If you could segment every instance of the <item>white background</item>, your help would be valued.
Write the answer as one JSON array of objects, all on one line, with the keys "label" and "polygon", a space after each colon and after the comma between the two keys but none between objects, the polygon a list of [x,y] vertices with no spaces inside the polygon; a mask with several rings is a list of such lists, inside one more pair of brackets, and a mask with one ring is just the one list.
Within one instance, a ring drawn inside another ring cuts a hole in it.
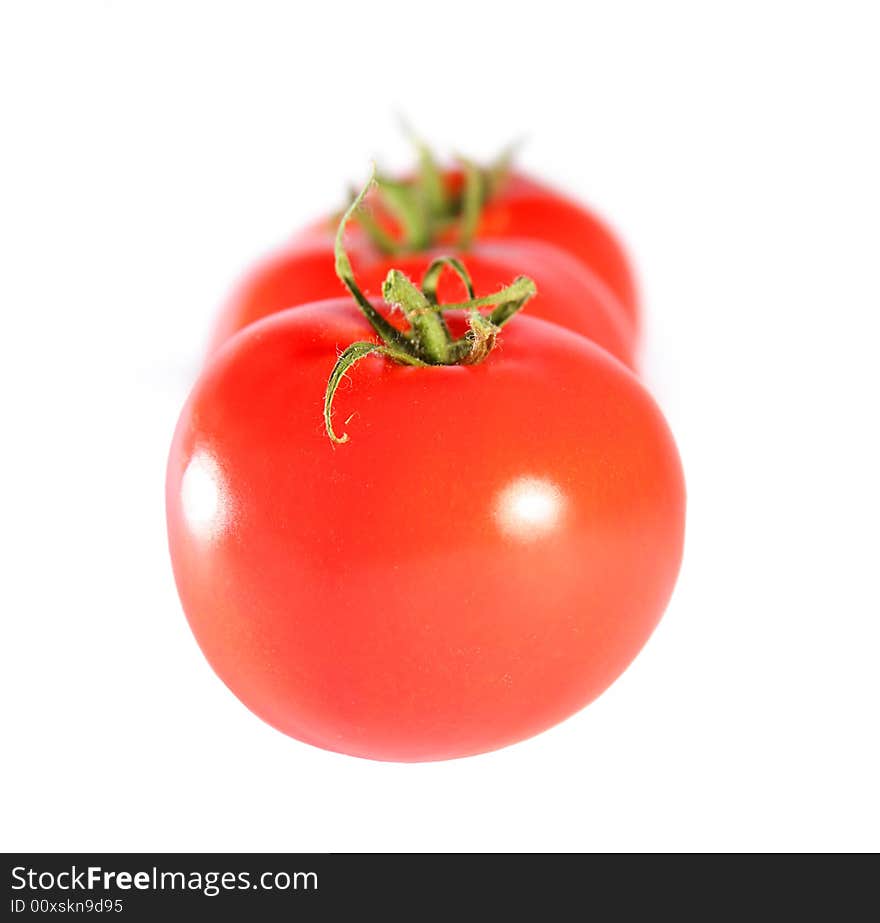
[{"label": "white background", "polygon": [[[0,21],[2,334],[0,341],[2,424],[2,848],[146,850],[693,850],[878,849],[878,640],[878,424],[880,324],[880,173],[878,20],[874,3],[605,4],[374,3],[5,3]],[[347,183],[364,178],[372,155],[393,166],[408,162],[396,114],[404,112],[437,147],[487,157],[513,138],[528,138],[520,161],[608,213],[631,245],[643,281],[648,321],[644,368],[679,440],[689,484],[688,540],[680,584],[661,627],[631,669],[599,701],[558,728],[503,752],[441,765],[380,765],[319,751],[282,736],[249,714],[211,673],[190,634],[175,594],[164,538],[163,469],[175,418],[196,373],[212,315],[238,270],[305,221],[340,202]]]}]

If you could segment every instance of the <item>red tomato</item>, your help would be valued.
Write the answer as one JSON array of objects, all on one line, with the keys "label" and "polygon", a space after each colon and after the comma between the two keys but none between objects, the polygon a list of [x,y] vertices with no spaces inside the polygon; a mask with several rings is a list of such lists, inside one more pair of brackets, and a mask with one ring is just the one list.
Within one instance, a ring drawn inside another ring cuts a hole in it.
[{"label": "red tomato", "polygon": [[682,472],[673,439],[655,403],[630,371],[587,339],[533,317],[519,316],[502,330],[498,347],[478,365],[410,367],[373,355],[353,366],[336,398],[337,429],[351,436],[347,445],[332,445],[322,427],[322,401],[328,377],[340,350],[357,340],[374,339],[372,329],[347,298],[276,314],[243,330],[208,362],[181,415],[169,458],[166,499],[170,548],[179,594],[197,640],[217,674],[252,711],[283,732],[323,748],[372,759],[406,761],[449,759],[498,748],[542,731],[588,704],[623,671],[650,635],[670,597],[682,554],[685,500]]},{"label": "red tomato", "polygon": [[[558,323],[593,340],[632,368],[635,363],[635,339],[621,315],[615,298],[597,277],[568,254],[541,241],[512,239],[476,243],[463,255],[476,289],[482,293],[495,292],[520,272],[534,279],[538,292],[527,307],[529,315]],[[337,296],[344,290],[334,268],[333,240],[324,232],[313,230],[257,267],[242,282],[221,313],[212,336],[209,352],[213,352],[235,332],[255,321],[289,307]],[[449,252],[449,248],[401,257],[383,257],[353,227],[347,235],[347,248],[359,282],[365,293],[377,295],[390,268],[399,268],[417,281],[436,256]],[[444,277],[440,286],[441,301],[451,301],[463,294],[453,275]]]},{"label": "red tomato", "polygon": [[[541,240],[571,254],[604,283],[615,296],[624,313],[630,332],[635,333],[640,325],[637,287],[631,263],[619,238],[596,213],[564,194],[523,173],[514,170],[503,175],[480,209],[480,218],[474,230],[474,237],[477,241],[519,239]],[[377,215],[380,226],[395,239],[401,239],[401,228],[387,209],[383,208],[381,191],[375,190],[369,198]],[[447,169],[442,172],[442,183],[454,203],[460,200],[465,180],[462,169]],[[460,221],[455,221],[440,238],[446,242],[456,241],[460,230]],[[418,175],[409,175],[404,182],[418,183]],[[458,203],[452,211],[461,211]]]},{"label": "red tomato", "polygon": [[631,330],[636,330],[639,322],[639,312],[637,288],[630,262],[621,242],[611,230],[596,214],[569,198],[521,174],[513,173],[501,186],[498,193],[484,205],[476,232],[476,240],[534,238],[550,243],[573,255],[600,278],[617,297],[626,314]]}]

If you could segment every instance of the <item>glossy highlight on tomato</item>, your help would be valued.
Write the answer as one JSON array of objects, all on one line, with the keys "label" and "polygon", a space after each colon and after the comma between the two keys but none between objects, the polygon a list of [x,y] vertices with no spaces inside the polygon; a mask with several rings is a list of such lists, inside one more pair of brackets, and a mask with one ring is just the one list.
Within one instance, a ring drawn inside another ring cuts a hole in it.
[{"label": "glossy highlight on tomato", "polygon": [[352,368],[336,396],[335,420],[351,439],[344,447],[329,442],[320,414],[328,376],[341,349],[375,334],[348,298],[284,311],[252,324],[233,337],[209,360],[180,417],[168,462],[166,493],[169,541],[178,590],[195,637],[218,675],[248,708],[284,733],[327,749],[372,759],[406,761],[449,759],[492,750],[536,734],[571,715],[601,693],[630,663],[658,622],[675,584],[683,544],[685,495],[681,466],[671,434],[654,401],[626,367],[587,339],[534,317],[520,316],[502,330],[497,348],[477,365],[412,367],[370,355]]}]

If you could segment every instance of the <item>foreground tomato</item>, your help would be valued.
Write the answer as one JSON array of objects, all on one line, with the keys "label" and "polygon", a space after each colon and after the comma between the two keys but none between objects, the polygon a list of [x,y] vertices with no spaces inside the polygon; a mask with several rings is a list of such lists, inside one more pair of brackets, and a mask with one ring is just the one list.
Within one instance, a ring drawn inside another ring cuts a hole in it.
[{"label": "foreground tomato", "polygon": [[499,344],[480,364],[461,366],[406,367],[374,354],[358,361],[336,396],[335,418],[351,439],[343,447],[329,442],[320,422],[326,381],[340,351],[374,332],[348,299],[286,311],[252,325],[228,342],[206,366],[179,418],[167,472],[167,512],[171,554],[179,593],[195,636],[217,674],[248,707],[277,729],[311,744],[356,756],[397,761],[438,760],[484,752],[526,738],[564,719],[596,697],[624,670],[656,626],[672,590],[682,554],[685,498],[681,467],[672,437],[655,403],[632,374],[589,340],[541,320],[519,316],[502,331]]},{"label": "foreground tomato", "polygon": [[[540,241],[511,239],[476,243],[463,255],[477,291],[494,291],[518,273],[524,273],[535,280],[539,294],[529,304],[529,315],[555,322],[588,337],[632,368],[635,363],[635,338],[620,314],[619,306],[606,287],[591,272],[566,253]],[[256,320],[290,307],[337,296],[344,290],[334,270],[334,241],[327,231],[310,233],[256,267],[240,284],[220,314],[212,336],[209,354],[219,348],[229,337]],[[459,251],[449,248],[390,258],[379,253],[353,228],[347,238],[351,259],[366,294],[378,295],[389,269],[396,266],[415,279],[420,278],[435,258],[449,252],[462,257]],[[453,277],[446,277],[440,285],[441,301],[450,301],[463,295]]]}]

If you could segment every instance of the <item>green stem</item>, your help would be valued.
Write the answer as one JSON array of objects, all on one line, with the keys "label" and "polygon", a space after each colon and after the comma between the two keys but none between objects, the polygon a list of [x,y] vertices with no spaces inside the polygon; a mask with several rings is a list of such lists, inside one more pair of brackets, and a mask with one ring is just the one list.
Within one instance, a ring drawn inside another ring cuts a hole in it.
[{"label": "green stem", "polygon": [[425,194],[425,199],[429,212],[433,216],[445,216],[449,211],[449,202],[441,171],[430,147],[420,139],[410,132],[411,139],[416,149],[419,163],[419,182]]},{"label": "green stem", "polygon": [[439,234],[449,228],[457,229],[458,246],[465,250],[472,245],[484,206],[497,192],[509,172],[512,158],[518,145],[509,145],[495,161],[483,168],[468,158],[460,156],[454,158],[461,164],[464,175],[463,190],[455,196],[447,190],[444,176],[431,149],[404,123],[404,130],[414,145],[418,161],[418,169],[414,180],[396,180],[382,175],[377,182],[383,205],[400,223],[403,238],[400,242],[394,241],[368,218],[363,228],[383,253],[412,252],[427,249],[436,243]]},{"label": "green stem", "polygon": [[488,167],[482,169],[484,203],[496,195],[510,172],[511,166],[516,154],[523,143],[521,139],[509,144]]},{"label": "green stem", "polygon": [[464,187],[462,195],[461,214],[459,237],[459,246],[463,249],[467,249],[472,245],[479,221],[482,209],[485,201],[483,176],[476,164],[466,158],[459,158],[464,171]]},{"label": "green stem", "polygon": [[448,363],[451,337],[444,319],[435,306],[431,304],[425,294],[418,289],[400,270],[391,269],[382,286],[383,297],[387,303],[400,306],[412,328],[412,337],[411,342],[418,354],[430,364],[444,364]]},{"label": "green stem", "polygon": [[468,317],[469,331],[463,338],[456,343],[457,361],[463,365],[473,365],[482,362],[489,354],[494,347],[500,328],[474,309]]},{"label": "green stem", "polygon": [[335,270],[337,275],[349,291],[376,332],[387,344],[406,349],[406,338],[375,309],[356,284],[352,267],[345,248],[344,239],[345,228],[354,213],[360,206],[375,180],[375,167],[373,167],[370,178],[343,215],[336,233],[335,244]]},{"label": "green stem", "polygon": [[497,326],[501,326],[523,307],[526,301],[537,293],[537,289],[533,281],[528,277],[520,276],[510,285],[492,295],[475,298],[464,302],[456,303],[448,303],[435,308],[444,312],[455,310],[467,310],[495,304],[497,309],[488,316]]},{"label": "green stem", "polygon": [[497,301],[495,309],[487,316],[490,322],[499,328],[503,327],[510,319],[524,307],[528,300],[538,293],[534,281],[524,275],[516,278],[512,284],[496,296]]},{"label": "green stem", "polygon": [[378,185],[382,192],[384,204],[398,220],[402,227],[406,249],[415,251],[427,248],[431,242],[431,221],[424,192],[418,183],[402,181],[383,176],[378,179]]},{"label": "green stem", "polygon": [[422,281],[422,291],[430,303],[436,306],[438,303],[437,290],[440,278],[444,269],[449,268],[459,276],[466,290],[469,300],[474,301],[475,295],[472,280],[467,270],[461,261],[453,257],[439,257],[434,259],[425,272]]},{"label": "green stem", "polygon": [[[383,296],[389,304],[400,306],[411,328],[406,332],[399,331],[377,311],[357,286],[344,243],[344,234],[347,223],[363,201],[374,180],[374,172],[341,219],[335,242],[335,262],[337,274],[383,342],[358,341],[348,346],[339,356],[330,375],[325,392],[323,413],[325,429],[332,443],[341,445],[349,440],[347,434],[336,435],[332,420],[334,397],[346,372],[359,361],[371,355],[381,356],[398,363],[416,366],[439,365],[470,365],[484,361],[495,345],[500,328],[537,292],[533,281],[523,276],[493,295],[476,298],[469,272],[459,260],[449,257],[436,258],[426,270],[421,291],[401,270],[391,269],[382,285]],[[469,297],[467,301],[439,306],[437,289],[442,272],[448,268],[459,276]],[[443,313],[454,308],[468,311],[468,331],[457,339],[453,339]],[[487,317],[480,313],[479,307],[494,304],[494,308]]]},{"label": "green stem", "polygon": [[[397,252],[397,245],[393,238],[379,223],[367,209],[361,208],[358,217],[359,225],[367,235],[374,246],[380,253],[386,256],[390,256]],[[349,196],[349,206],[357,196],[356,191],[352,189]]]},{"label": "green stem", "polygon": [[406,353],[400,352],[381,344],[365,341],[358,341],[350,345],[340,354],[332,371],[325,392],[323,413],[326,432],[331,441],[336,444],[345,444],[349,438],[344,432],[340,437],[335,433],[332,422],[333,401],[338,387],[346,373],[356,363],[370,355],[384,355],[402,364],[421,365],[425,364]]}]

